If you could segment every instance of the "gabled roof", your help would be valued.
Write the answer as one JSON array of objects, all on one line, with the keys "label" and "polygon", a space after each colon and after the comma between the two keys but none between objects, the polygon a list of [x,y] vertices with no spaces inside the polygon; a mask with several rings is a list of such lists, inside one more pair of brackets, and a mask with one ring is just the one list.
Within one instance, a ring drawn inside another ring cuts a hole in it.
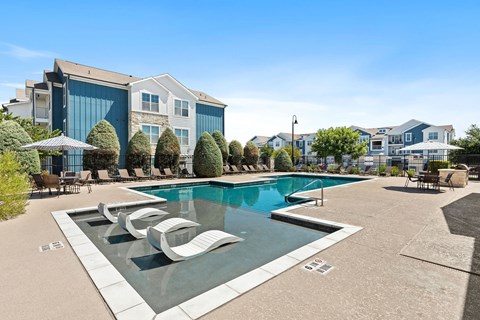
[{"label": "gabled roof", "polygon": [[39,82],[32,80],[26,80],[26,87],[29,88],[33,88],[41,90],[48,90],[48,86],[47,83],[43,82]]},{"label": "gabled roof", "polygon": [[182,88],[193,97],[196,99],[194,100],[198,100],[198,98],[190,89],[185,86],[180,82],[168,73],[164,73],[166,74],[163,74],[153,77],[154,79],[161,78],[169,78],[178,86]]},{"label": "gabled roof", "polygon": [[198,101],[205,102],[225,107],[226,106],[227,106],[226,104],[210,96],[203,92],[195,90],[190,89],[190,90],[198,99]]},{"label": "gabled roof", "polygon": [[[105,70],[72,62],[59,59],[55,59],[55,66],[60,68],[64,74],[73,75],[89,79],[102,81],[111,83],[115,84],[126,85],[130,83],[141,79],[133,76]],[[57,69],[55,67],[55,72]]]},{"label": "gabled roof", "polygon": [[430,124],[414,119],[412,119],[404,123],[392,130],[387,133],[389,135],[398,135],[402,134],[407,131],[421,124],[425,124],[430,126]]},{"label": "gabled roof", "polygon": [[258,144],[263,145],[267,143],[270,139],[272,137],[264,136],[255,136],[248,141],[252,141],[256,139],[258,143]]},{"label": "gabled roof", "polygon": [[46,70],[44,70],[44,73],[46,81],[52,82],[55,83],[62,83],[57,73],[52,71]]},{"label": "gabled roof", "polygon": [[148,77],[146,78],[140,79],[136,81],[129,83],[129,85],[132,85],[147,81],[153,81],[153,82],[164,90],[168,92],[170,92],[171,91],[159,82],[153,77]]},{"label": "gabled roof", "polygon": [[444,130],[448,132],[450,132],[454,131],[453,125],[441,125],[443,126],[438,126],[438,127],[443,129]]}]

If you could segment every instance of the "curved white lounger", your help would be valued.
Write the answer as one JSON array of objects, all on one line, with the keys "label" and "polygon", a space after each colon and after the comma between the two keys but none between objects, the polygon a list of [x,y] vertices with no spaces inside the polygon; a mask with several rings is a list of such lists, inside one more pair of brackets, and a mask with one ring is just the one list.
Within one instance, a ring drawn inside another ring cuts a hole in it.
[{"label": "curved white lounger", "polygon": [[127,214],[123,212],[119,212],[118,217],[118,223],[120,227],[127,231],[135,237],[138,238],[146,238],[146,229],[136,229],[133,225],[131,221],[145,218],[154,216],[158,217],[162,217],[169,214],[169,213],[162,210],[157,209],[153,208],[142,208],[130,214]]},{"label": "curved white lounger", "polygon": [[181,218],[172,218],[163,221],[156,225],[152,227],[151,226],[147,227],[146,231],[146,235],[147,239],[152,246],[161,251],[161,234],[172,232],[179,229],[186,228],[201,226],[198,223],[188,220]]},{"label": "curved white lounger", "polygon": [[243,241],[243,239],[219,230],[209,230],[197,236],[188,243],[175,247],[170,247],[163,232],[160,236],[160,245],[162,250],[168,258],[174,261],[180,261],[190,259],[203,254],[225,244]]},{"label": "curved white lounger", "polygon": [[98,209],[99,213],[103,215],[106,218],[113,223],[117,223],[118,220],[117,217],[113,216],[108,209],[106,204],[101,202],[98,205]]}]

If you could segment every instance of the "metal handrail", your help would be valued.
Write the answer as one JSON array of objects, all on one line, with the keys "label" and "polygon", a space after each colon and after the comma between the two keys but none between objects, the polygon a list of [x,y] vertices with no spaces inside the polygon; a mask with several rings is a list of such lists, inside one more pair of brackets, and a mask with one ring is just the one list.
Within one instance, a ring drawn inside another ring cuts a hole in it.
[{"label": "metal handrail", "polygon": [[313,184],[313,183],[320,182],[321,186],[321,199],[317,198],[310,197],[308,198],[312,198],[318,201],[318,200],[321,200],[321,206],[323,206],[324,192],[323,180],[319,179],[318,180],[314,180],[305,185],[289,194],[285,196],[285,201],[288,203],[290,203],[288,199],[289,199],[289,197],[298,192]]}]

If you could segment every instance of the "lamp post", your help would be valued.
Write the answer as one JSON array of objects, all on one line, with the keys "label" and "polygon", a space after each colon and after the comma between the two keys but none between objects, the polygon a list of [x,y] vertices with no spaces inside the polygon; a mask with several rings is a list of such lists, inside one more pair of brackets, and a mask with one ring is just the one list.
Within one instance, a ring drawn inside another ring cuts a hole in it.
[{"label": "lamp post", "polygon": [[292,153],[291,157],[292,159],[292,165],[294,165],[294,125],[297,124],[298,124],[297,117],[296,115],[293,115],[292,120]]}]

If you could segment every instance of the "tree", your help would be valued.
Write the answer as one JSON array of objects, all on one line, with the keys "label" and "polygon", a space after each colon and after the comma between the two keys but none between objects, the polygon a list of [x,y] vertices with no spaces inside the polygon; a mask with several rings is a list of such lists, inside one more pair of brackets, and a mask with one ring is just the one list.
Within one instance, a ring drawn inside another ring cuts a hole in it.
[{"label": "tree", "polygon": [[244,152],[245,164],[248,165],[255,165],[258,163],[259,157],[259,150],[257,146],[253,141],[248,141],[250,142],[247,142],[244,148]]},{"label": "tree", "polygon": [[462,148],[464,149],[454,151],[450,154],[456,155],[461,154],[480,154],[480,128],[476,124],[472,124],[466,131],[466,135],[465,138],[460,138],[452,141],[451,144]]},{"label": "tree", "polygon": [[[14,116],[11,114],[4,114],[0,112],[0,122],[11,120],[16,122],[25,130],[32,140],[32,142],[35,142],[55,137],[60,135],[61,131],[57,129],[51,132],[49,130],[42,127],[34,124],[32,119],[23,119],[18,116]],[[47,156],[54,155],[58,155],[62,154],[58,151],[38,151],[40,158],[43,158]]]},{"label": "tree", "polygon": [[25,130],[16,122],[12,120],[7,120],[0,122],[0,153],[7,151],[15,151],[18,160],[28,174],[36,173],[40,173],[40,161],[38,151],[22,148],[20,146],[32,143],[32,140]]},{"label": "tree", "polygon": [[25,213],[25,209],[29,195],[28,191],[29,187],[28,175],[25,172],[23,165],[22,166],[18,160],[17,155],[14,151],[5,151],[0,154],[0,202],[4,202],[0,207],[0,220],[6,220],[21,214]]},{"label": "tree", "polygon": [[194,151],[193,160],[193,168],[194,174],[198,177],[218,177],[222,175],[223,169],[223,164],[221,152],[214,139],[208,132],[204,132],[200,137],[197,143]]},{"label": "tree", "polygon": [[228,150],[227,142],[223,135],[219,130],[215,130],[212,134],[212,136],[214,139],[221,152],[224,165],[227,162],[229,153]]},{"label": "tree", "polygon": [[229,161],[231,165],[240,165],[243,157],[243,150],[242,146],[240,142],[236,140],[232,140],[229,145]]},{"label": "tree", "polygon": [[[281,148],[273,151],[272,156],[273,158],[277,158],[276,157],[280,152],[282,150],[286,151],[290,158],[290,160],[292,156],[291,154],[292,150],[291,146],[285,146]],[[302,157],[300,149],[295,147],[294,150],[294,160],[296,161]]]},{"label": "tree", "polygon": [[273,154],[274,150],[269,144],[266,144],[260,148],[260,156],[263,162],[264,163],[266,164],[269,158],[272,157],[272,152]]},{"label": "tree", "polygon": [[83,154],[83,166],[85,170],[93,170],[96,175],[96,170],[106,169],[111,174],[115,174],[118,166],[120,147],[118,137],[114,128],[107,120],[101,120],[92,128],[87,137],[86,142],[87,143],[97,147],[99,149],[91,150],[85,150]]},{"label": "tree", "polygon": [[170,168],[173,173],[176,173],[178,170],[180,154],[180,145],[177,137],[174,133],[170,128],[166,128],[161,135],[157,143],[155,154],[154,162],[154,166],[158,168]]},{"label": "tree", "polygon": [[126,151],[126,167],[129,172],[132,173],[134,168],[142,168],[143,172],[149,173],[151,166],[151,155],[150,157],[151,148],[149,139],[145,133],[139,130],[132,138],[129,142]]},{"label": "tree", "polygon": [[334,156],[336,162],[340,163],[342,159],[342,155],[351,155],[352,159],[358,159],[360,156],[365,154],[367,150],[367,141],[359,142],[360,133],[345,127],[339,127],[335,128],[331,127],[332,128],[318,130],[311,148],[312,151],[317,153],[317,157],[325,159],[328,156]]},{"label": "tree", "polygon": [[280,149],[280,151],[276,156],[274,162],[274,166],[277,171],[288,172],[293,167],[291,159],[288,154],[284,149]]}]

